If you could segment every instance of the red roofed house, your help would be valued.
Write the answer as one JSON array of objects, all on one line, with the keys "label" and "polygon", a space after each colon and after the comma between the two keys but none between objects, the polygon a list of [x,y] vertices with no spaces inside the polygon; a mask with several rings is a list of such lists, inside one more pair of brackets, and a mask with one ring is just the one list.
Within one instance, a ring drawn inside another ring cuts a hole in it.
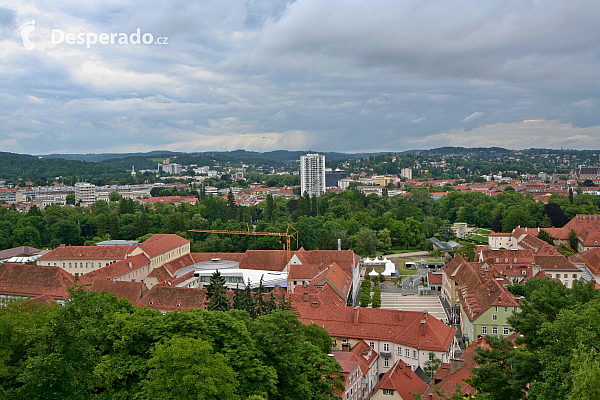
[{"label": "red roofed house", "polygon": [[373,400],[383,400],[392,399],[411,400],[415,397],[410,393],[423,393],[427,388],[428,384],[421,379],[412,369],[412,368],[401,360],[398,360],[390,370],[386,372],[379,383],[374,390],[374,395],[370,398]]},{"label": "red roofed house", "polygon": [[434,382],[423,394],[422,399],[441,400],[441,397],[436,393],[439,389],[445,396],[450,397],[455,393],[457,385],[460,385],[460,390],[466,397],[475,393],[475,389],[463,381],[473,375],[472,369],[478,365],[474,360],[474,356],[477,354],[476,351],[479,347],[489,348],[483,336],[475,341],[475,343],[468,347],[460,358],[451,360],[449,364],[443,364],[442,366],[434,376]]},{"label": "red roofed house", "polygon": [[152,269],[162,266],[168,262],[176,259],[190,253],[190,241],[175,234],[155,234],[145,241],[131,252],[131,255],[144,254],[148,257]]},{"label": "red roofed house", "polygon": [[134,246],[69,246],[61,245],[51,251],[40,257],[36,261],[37,265],[42,266],[57,266],[77,277],[88,273],[115,262],[120,261],[129,256],[136,247]]},{"label": "red roofed house", "polygon": [[125,298],[134,304],[137,303],[148,290],[144,283],[140,282],[118,281],[107,281],[97,280],[91,285],[91,290],[103,292],[111,292],[118,298]]},{"label": "red roofed house", "polygon": [[[345,379],[345,390],[342,399],[363,399],[368,398],[379,381],[378,360],[378,354],[365,341],[360,341],[349,351],[336,351],[332,354],[342,367]],[[358,364],[358,370],[354,369]]]},{"label": "red roofed house", "polygon": [[206,297],[206,291],[202,289],[190,288],[184,288],[169,286],[155,285],[135,305],[159,310],[164,313],[169,311],[182,310],[196,308],[204,308]]},{"label": "red roofed house", "polygon": [[600,282],[600,248],[593,248],[574,255],[568,258],[572,262],[581,269],[587,270],[591,276],[596,282]]},{"label": "red roofed house", "polygon": [[[467,261],[460,255],[455,256],[450,262],[443,267],[443,293],[452,305],[459,304],[462,333],[467,340],[474,340],[480,335],[485,335],[489,334],[507,336],[511,333],[507,319],[512,313],[518,312],[519,302],[503,285],[513,282],[498,271],[502,268],[509,268],[510,266],[497,266],[491,263],[497,259],[499,263],[505,259],[517,264],[521,262],[526,263],[531,257],[524,256],[520,258],[516,256],[510,259],[499,254],[495,257],[484,262],[472,263]],[[524,266],[524,271],[528,273],[528,269]],[[512,252],[510,249],[505,252]],[[533,270],[532,266],[529,270]]]},{"label": "red roofed house", "polygon": [[73,276],[62,269],[58,267],[20,264],[0,263],[0,300],[9,299],[19,299],[35,298],[41,296],[48,295],[61,305],[69,296],[68,289],[72,286],[74,281]]},{"label": "red roofed house", "polygon": [[317,297],[309,300],[310,296],[303,297],[302,301],[298,301],[298,297],[292,295],[292,303],[301,322],[307,325],[313,323],[323,327],[333,339],[333,350],[342,350],[348,347],[352,347],[362,340],[368,343],[380,355],[378,367],[379,371],[387,371],[396,361],[401,359],[412,366],[420,366],[429,359],[429,353],[434,352],[435,356],[443,361],[447,361],[450,357],[454,343],[455,329],[445,324],[427,313],[330,305],[320,304]]},{"label": "red roofed house", "polygon": [[600,215],[588,215],[580,214],[572,218],[566,225],[561,228],[541,228],[547,231],[550,235],[556,239],[556,244],[561,243],[568,243],[568,238],[572,228],[577,234],[578,242],[576,251],[580,253],[595,247],[600,247]]},{"label": "red roofed house", "polygon": [[351,352],[334,352],[333,354],[336,361],[340,364],[344,378],[344,394],[338,393],[343,399],[350,400],[362,400],[361,380],[362,376],[359,362],[353,356]]},{"label": "red roofed house", "polygon": [[108,265],[79,277],[77,283],[80,285],[85,285],[92,284],[97,280],[108,281],[142,282],[151,271],[150,264],[150,260],[142,253]]}]

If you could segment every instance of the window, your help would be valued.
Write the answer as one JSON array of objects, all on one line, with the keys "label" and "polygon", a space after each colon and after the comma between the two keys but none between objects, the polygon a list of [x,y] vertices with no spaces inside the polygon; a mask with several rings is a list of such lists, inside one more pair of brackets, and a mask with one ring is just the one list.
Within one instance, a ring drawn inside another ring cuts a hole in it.
[{"label": "window", "polygon": [[69,263],[69,268],[71,268],[72,264],[73,263]]},{"label": "window", "polygon": [[397,355],[401,355],[402,353],[402,349],[401,347],[397,347]]},{"label": "window", "polygon": [[492,318],[495,322],[498,318],[498,317],[495,313],[493,316],[492,314]]},{"label": "window", "polygon": [[394,394],[394,390],[390,389],[383,389],[383,394],[386,395],[392,395]]},{"label": "window", "polygon": [[435,358],[435,354],[432,352],[430,352],[428,358],[429,356],[429,360],[431,361]]},{"label": "window", "polygon": [[492,333],[493,335],[497,335],[498,333],[498,329],[495,325],[493,328],[492,326]]},{"label": "window", "polygon": [[498,307],[496,305],[494,308],[495,313],[496,312],[498,311]]},{"label": "window", "polygon": [[509,329],[508,327],[504,327],[503,330],[503,334],[506,335],[504,336],[509,335]]},{"label": "window", "polygon": [[482,326],[482,334],[485,334],[483,335],[487,334],[487,326]]},{"label": "window", "polygon": [[410,357],[410,351],[407,347],[407,349],[405,349],[405,355],[406,357]]},{"label": "window", "polygon": [[577,274],[573,274],[572,277],[573,279],[577,279]]},{"label": "window", "polygon": [[413,358],[417,359],[418,358],[418,354],[416,350],[413,350]]},{"label": "window", "polygon": [[389,359],[390,358],[386,357],[384,359],[384,367],[387,367],[385,368],[389,367]]},{"label": "window", "polygon": [[564,274],[564,278],[568,278],[568,274]]},{"label": "window", "polygon": [[508,311],[508,307],[504,307],[504,312],[507,313]]},{"label": "window", "polygon": [[384,343],[383,346],[383,350],[384,352],[388,352],[390,351],[390,347],[389,343]]},{"label": "window", "polygon": [[369,345],[373,350],[375,346],[374,342],[369,342]]}]

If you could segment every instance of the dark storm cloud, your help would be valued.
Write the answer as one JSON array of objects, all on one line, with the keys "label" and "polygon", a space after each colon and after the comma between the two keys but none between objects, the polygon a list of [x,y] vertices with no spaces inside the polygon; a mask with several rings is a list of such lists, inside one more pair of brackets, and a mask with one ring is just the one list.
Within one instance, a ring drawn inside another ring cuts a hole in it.
[{"label": "dark storm cloud", "polygon": [[[45,153],[49,152],[130,151],[161,148],[184,150],[236,149],[269,150],[280,148],[349,151],[374,150],[401,150],[451,145],[600,148],[599,78],[598,61],[600,3],[580,1],[529,1],[479,2],[413,1],[348,2],[305,0],[293,2],[267,0],[196,2],[179,0],[138,2],[117,0],[88,2],[78,0],[21,2],[10,0],[5,9],[0,8],[0,30],[6,25],[10,32],[0,37],[4,55],[0,60],[0,147],[5,150]],[[167,46],[98,45],[90,47],[49,43],[50,28],[69,32],[133,32],[137,30],[170,38]],[[31,37],[37,48],[30,52],[23,48],[17,26],[36,18],[36,30]]]}]

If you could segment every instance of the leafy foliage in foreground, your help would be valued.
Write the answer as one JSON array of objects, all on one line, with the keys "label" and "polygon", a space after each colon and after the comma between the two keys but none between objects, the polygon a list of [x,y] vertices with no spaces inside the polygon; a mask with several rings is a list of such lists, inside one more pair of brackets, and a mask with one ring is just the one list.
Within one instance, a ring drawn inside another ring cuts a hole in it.
[{"label": "leafy foliage in foreground", "polygon": [[479,367],[473,369],[474,376],[467,382],[478,390],[477,399],[519,400],[523,398],[544,400],[575,399],[597,399],[600,395],[600,386],[597,379],[600,368],[598,360],[600,339],[600,324],[597,317],[600,313],[600,295],[592,283],[575,282],[571,289],[556,281],[548,279],[532,279],[518,290],[516,286],[509,289],[525,296],[521,303],[521,311],[511,316],[509,322],[515,331],[522,333],[522,337],[517,337],[517,347],[508,339],[490,336],[486,338],[489,349],[480,348],[476,357]]},{"label": "leafy foliage in foreground", "polygon": [[66,306],[39,306],[31,302],[14,303],[0,310],[0,398],[7,399],[223,399],[332,399],[342,387],[340,366],[325,352],[327,333],[317,326],[304,327],[290,311],[279,311],[252,319],[245,312],[237,310],[226,312],[195,310],[162,314],[156,311],[134,306],[126,300],[118,300],[110,293],[75,290]]}]

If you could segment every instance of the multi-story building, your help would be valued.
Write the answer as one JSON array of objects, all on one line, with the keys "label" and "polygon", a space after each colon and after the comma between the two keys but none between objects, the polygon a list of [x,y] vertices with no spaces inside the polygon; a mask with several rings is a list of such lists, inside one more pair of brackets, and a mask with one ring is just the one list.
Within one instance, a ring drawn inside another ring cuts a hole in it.
[{"label": "multi-story building", "polygon": [[96,186],[87,182],[78,182],[74,184],[75,190],[75,203],[85,207],[85,206],[89,206],[93,204],[97,200],[96,193]]},{"label": "multi-story building", "polygon": [[302,195],[307,192],[310,197],[319,196],[325,193],[326,184],[325,173],[325,156],[322,155],[316,154],[309,154],[300,157],[301,191]]}]

